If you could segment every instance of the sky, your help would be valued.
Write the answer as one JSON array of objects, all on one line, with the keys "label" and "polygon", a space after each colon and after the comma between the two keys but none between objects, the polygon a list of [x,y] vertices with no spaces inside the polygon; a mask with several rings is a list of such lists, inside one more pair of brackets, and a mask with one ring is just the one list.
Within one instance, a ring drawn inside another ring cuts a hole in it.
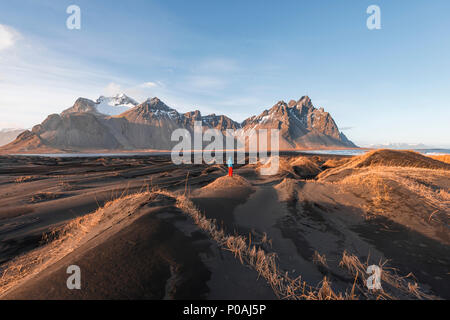
[{"label": "sky", "polygon": [[[112,95],[123,92],[139,101],[156,96],[180,112],[198,109],[203,113],[225,114],[238,121],[268,109],[280,100],[287,101],[308,95],[316,107],[322,107],[330,113],[346,136],[360,146],[388,143],[422,143],[430,146],[450,148],[450,20],[448,16],[450,1],[334,0],[311,1],[291,0],[231,0],[223,1],[201,0],[144,0],[112,1],[18,0],[0,2],[0,128],[29,128],[43,121],[49,114],[58,113],[71,106],[79,96],[96,100],[100,95]],[[66,27],[68,5],[78,5],[81,11],[81,28],[71,30]],[[369,30],[366,23],[370,15],[366,11],[370,5],[379,5],[381,29]]]}]

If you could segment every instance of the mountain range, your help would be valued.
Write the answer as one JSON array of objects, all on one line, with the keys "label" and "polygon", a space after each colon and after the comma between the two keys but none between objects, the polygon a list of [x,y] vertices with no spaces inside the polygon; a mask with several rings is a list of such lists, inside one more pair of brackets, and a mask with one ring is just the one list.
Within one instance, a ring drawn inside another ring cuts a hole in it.
[{"label": "mountain range", "polygon": [[392,149],[396,150],[421,149],[432,149],[436,148],[436,146],[428,145],[421,143],[413,143],[393,142],[388,142],[390,143],[378,144],[371,144],[367,145],[367,147],[375,149]]},{"label": "mountain range", "polygon": [[100,96],[96,101],[84,98],[78,98],[73,106],[58,114],[49,115],[43,122],[19,134],[15,140],[0,149],[1,153],[40,152],[72,152],[116,150],[170,150],[177,142],[171,141],[171,134],[175,129],[184,128],[192,132],[195,121],[201,121],[204,130],[214,128],[226,134],[226,129],[233,129],[241,135],[248,134],[251,130],[266,129],[280,129],[280,149],[284,150],[309,148],[356,147],[338,128],[331,115],[322,108],[316,109],[308,96],[304,96],[298,100],[292,100],[288,103],[281,101],[259,115],[250,117],[240,123],[235,121],[224,115],[211,114],[204,116],[197,110],[185,113],[180,113],[155,97],[140,103],[124,94],[111,97]]},{"label": "mountain range", "polygon": [[25,129],[13,128],[3,128],[5,129],[0,129],[0,146],[2,146],[13,141],[19,134],[25,131]]}]

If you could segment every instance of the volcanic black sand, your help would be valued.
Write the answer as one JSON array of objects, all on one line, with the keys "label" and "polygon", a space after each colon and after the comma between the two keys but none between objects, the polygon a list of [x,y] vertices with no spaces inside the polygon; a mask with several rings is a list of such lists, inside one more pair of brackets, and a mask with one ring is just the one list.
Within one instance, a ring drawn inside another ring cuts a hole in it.
[{"label": "volcanic black sand", "polygon": [[[371,158],[357,159],[336,156],[284,155],[280,160],[280,172],[274,176],[260,175],[261,166],[251,164],[235,166],[235,178],[226,177],[226,167],[221,165],[173,165],[169,156],[156,156],[61,158],[0,156],[0,270],[3,275],[0,290],[2,299],[282,299],[264,277],[213,239],[176,205],[176,197],[152,194],[153,189],[164,189],[175,195],[186,195],[207,218],[213,219],[228,234],[245,237],[269,253],[276,253],[279,270],[293,278],[299,277],[311,287],[320,287],[325,276],[335,292],[348,293],[355,282],[355,275],[340,264],[344,253],[358,258],[365,266],[389,260],[383,267],[392,275],[405,276],[411,285],[417,283],[424,297],[450,299],[449,198],[450,172],[445,164],[434,162],[428,167],[428,159],[411,160],[404,166],[386,163],[378,164],[385,155],[376,153],[376,166],[369,165]],[[60,239],[82,239],[77,242],[51,241],[56,231],[61,230],[80,217],[86,217],[106,204],[103,215],[93,223],[79,222],[80,228],[67,228]],[[78,265],[81,270],[81,290],[69,290],[66,285],[68,265]],[[418,296],[385,283],[383,288],[393,297],[414,299]],[[364,281],[356,281],[358,299],[375,298],[364,287]],[[39,257],[41,262],[35,263],[32,257]]]}]

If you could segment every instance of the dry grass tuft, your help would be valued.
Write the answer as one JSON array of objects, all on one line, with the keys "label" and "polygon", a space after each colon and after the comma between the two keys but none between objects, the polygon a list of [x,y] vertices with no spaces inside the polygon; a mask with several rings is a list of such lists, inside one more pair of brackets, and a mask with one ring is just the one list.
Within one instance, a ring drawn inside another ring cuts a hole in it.
[{"label": "dry grass tuft", "polygon": [[43,193],[39,193],[32,195],[29,201],[31,203],[35,203],[52,200],[56,199],[62,196],[60,195],[62,194],[50,192],[41,192]]},{"label": "dry grass tuft", "polygon": [[352,159],[350,158],[340,158],[342,159],[334,158],[330,158],[332,159],[328,159],[327,161],[323,163],[322,167],[325,168],[334,168],[345,165],[347,163]]},{"label": "dry grass tuft", "polygon": [[252,189],[252,184],[244,178],[243,177],[236,174],[232,174],[234,175],[231,177],[227,176],[223,176],[217,179],[211,183],[201,188],[201,190],[208,190],[206,191],[218,190],[234,188],[238,187],[239,188],[243,188]]},{"label": "dry grass tuft", "polygon": [[263,244],[268,244],[271,248],[272,246],[272,239],[269,239],[267,234],[265,231],[261,240],[262,245]]},{"label": "dry grass tuft", "polygon": [[21,183],[33,181],[36,178],[33,176],[22,176],[20,177],[19,177],[14,180],[16,184],[17,183]]},{"label": "dry grass tuft", "polygon": [[363,171],[356,174],[347,176],[339,184],[352,187],[355,185],[360,193],[361,198],[367,199],[368,203],[365,207],[366,212],[370,211],[375,214],[379,214],[383,215],[391,205],[392,200],[391,195],[394,190],[387,179],[371,171]]},{"label": "dry grass tuft", "polygon": [[331,282],[325,276],[320,285],[320,287],[317,293],[318,300],[344,300],[344,296],[342,294],[338,294],[338,295],[333,291],[331,287]]},{"label": "dry grass tuft", "polygon": [[313,255],[313,262],[314,264],[318,264],[323,266],[328,267],[326,258],[325,254],[321,255],[319,252],[315,251]]},{"label": "dry grass tuft", "polygon": [[[390,291],[397,291],[400,295],[404,295],[405,297],[409,297],[413,296],[419,299],[435,299],[438,298],[427,294],[420,291],[418,284],[414,281],[414,277],[412,273],[405,276],[399,276],[394,268],[387,267],[387,261],[381,262],[377,265],[382,269],[381,275],[382,289],[372,292],[365,290],[364,289],[367,299],[374,295],[376,299],[396,299],[385,291],[386,287],[390,289]],[[355,276],[358,281],[357,285],[360,289],[366,287],[366,282],[368,263],[362,263],[357,256],[347,253],[349,252],[344,251],[339,266],[345,269]]]}]

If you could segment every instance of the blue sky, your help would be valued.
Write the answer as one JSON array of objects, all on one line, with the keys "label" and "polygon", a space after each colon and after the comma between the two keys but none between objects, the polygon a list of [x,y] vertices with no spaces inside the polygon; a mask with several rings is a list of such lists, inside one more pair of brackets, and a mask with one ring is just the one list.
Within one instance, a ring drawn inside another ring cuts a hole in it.
[{"label": "blue sky", "polygon": [[[80,96],[95,99],[99,96],[123,92],[141,101],[148,97],[157,96],[180,112],[198,109],[205,113],[224,113],[238,121],[269,108],[279,100],[299,99],[302,95],[309,95],[316,107],[323,107],[332,114],[338,125],[349,138],[360,145],[393,142],[417,143],[450,148],[450,36],[449,1],[363,1],[238,0],[218,1],[207,0],[177,1],[166,0],[118,1],[40,1],[22,0],[0,2],[0,127],[29,127],[42,121],[49,113],[58,113],[70,106]],[[66,7],[76,3],[81,9],[81,30],[66,29]],[[381,30],[367,30],[367,6],[377,4],[381,10]]]}]

